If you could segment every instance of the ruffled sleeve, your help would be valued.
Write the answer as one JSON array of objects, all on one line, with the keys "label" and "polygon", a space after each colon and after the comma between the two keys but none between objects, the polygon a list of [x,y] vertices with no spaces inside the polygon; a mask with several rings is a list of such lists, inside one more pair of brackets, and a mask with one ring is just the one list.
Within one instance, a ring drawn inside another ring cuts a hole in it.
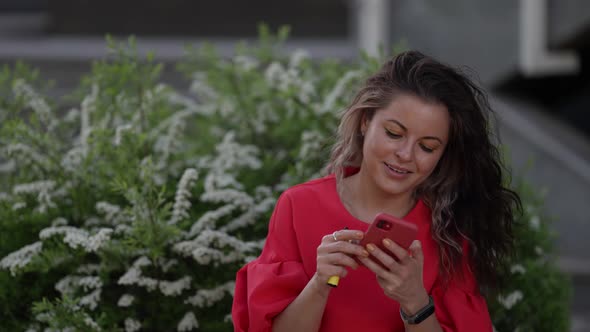
[{"label": "ruffled sleeve", "polygon": [[293,226],[292,205],[287,191],[279,199],[270,220],[268,235],[261,255],[255,260],[249,263],[239,270],[236,277],[236,284],[232,310],[232,317],[235,331],[249,331],[253,332],[266,331],[271,331],[272,319],[284,310],[298,295],[306,285],[309,279],[303,268],[302,261]]},{"label": "ruffled sleeve", "polygon": [[444,332],[469,332],[473,331],[490,332],[493,330],[492,324],[485,298],[480,294],[476,280],[467,263],[463,262],[460,273],[453,278],[448,283],[444,284],[438,281],[434,285],[432,291],[432,296],[435,303],[436,316]]}]

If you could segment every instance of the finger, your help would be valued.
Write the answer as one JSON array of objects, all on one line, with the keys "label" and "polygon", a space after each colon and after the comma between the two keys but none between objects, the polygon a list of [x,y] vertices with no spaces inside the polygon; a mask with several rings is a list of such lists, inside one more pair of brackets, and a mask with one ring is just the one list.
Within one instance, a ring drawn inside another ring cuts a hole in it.
[{"label": "finger", "polygon": [[374,272],[377,277],[384,278],[388,277],[391,273],[371,259],[363,257],[359,257],[359,261],[361,261],[365,267],[366,267],[373,272]]},{"label": "finger", "polygon": [[359,240],[363,238],[364,234],[362,231],[356,230],[338,230],[331,234],[325,236],[324,239],[330,241],[328,242],[346,241]]},{"label": "finger", "polygon": [[368,258],[385,272],[381,274],[380,270],[373,269],[378,275],[385,278],[388,275],[392,273],[397,273],[400,267],[393,257],[390,256],[378,247],[371,243],[367,245],[367,249],[372,257]]},{"label": "finger", "polygon": [[326,283],[330,277],[335,276],[342,278],[346,277],[348,273],[347,269],[343,267],[335,265],[327,265],[323,266],[317,271],[319,275],[323,278]]},{"label": "finger", "polygon": [[392,240],[386,238],[386,239],[383,240],[383,244],[385,248],[389,250],[399,262],[406,262],[409,257],[410,257],[407,250],[403,248]]},{"label": "finger", "polygon": [[373,244],[368,244],[367,249],[371,255],[379,261],[392,272],[399,270],[400,264],[396,261],[394,257],[380,249],[379,247]]},{"label": "finger", "polygon": [[416,258],[419,262],[421,264],[423,263],[424,259],[421,243],[419,240],[414,240],[409,248],[412,255],[412,257]]},{"label": "finger", "polygon": [[369,257],[369,253],[361,246],[356,244],[343,241],[339,241],[333,243],[327,244],[318,249],[319,252],[332,253],[340,252],[349,255]]},{"label": "finger", "polygon": [[322,263],[330,265],[334,265],[353,268],[353,269],[357,269],[359,265],[354,259],[347,255],[342,253],[333,253],[317,258]]}]

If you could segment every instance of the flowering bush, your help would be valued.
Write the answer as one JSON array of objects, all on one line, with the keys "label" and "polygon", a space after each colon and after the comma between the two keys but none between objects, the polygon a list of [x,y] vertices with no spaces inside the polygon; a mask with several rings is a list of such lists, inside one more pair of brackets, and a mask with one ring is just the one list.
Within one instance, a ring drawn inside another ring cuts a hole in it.
[{"label": "flowering bush", "polygon": [[[319,175],[338,122],[338,111],[343,108],[362,79],[379,67],[380,60],[363,55],[357,64],[344,64],[331,60],[313,63],[303,50],[284,57],[276,51],[288,32],[282,28],[275,37],[262,27],[259,46],[238,45],[234,58],[222,59],[210,45],[191,52],[179,67],[192,81],[187,95],[159,81],[161,67],[150,54],[144,62],[136,54],[133,40],[123,46],[109,40],[111,56],[96,62],[72,98],[53,100],[41,92],[44,87],[36,72],[21,64],[0,72],[0,301],[3,324],[10,330],[47,331],[150,331],[175,330],[231,331],[230,310],[236,270],[261,252],[268,220],[277,196],[289,186]],[[562,291],[568,284],[549,261],[543,259],[550,249],[546,228],[537,216],[536,205],[530,205],[531,223],[522,224],[523,237],[512,267],[513,281],[496,297],[488,298],[498,330],[531,329],[542,332],[548,326],[567,326],[567,296]],[[550,271],[553,278],[534,291],[532,284]],[[73,99],[75,107],[63,112],[63,106]]]}]

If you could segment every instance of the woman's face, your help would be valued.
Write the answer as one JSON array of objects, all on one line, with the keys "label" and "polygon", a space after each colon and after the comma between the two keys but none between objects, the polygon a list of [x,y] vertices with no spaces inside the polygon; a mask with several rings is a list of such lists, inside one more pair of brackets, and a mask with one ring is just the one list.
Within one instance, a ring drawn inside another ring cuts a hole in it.
[{"label": "woman's face", "polygon": [[366,171],[372,181],[382,190],[389,194],[396,195],[411,193],[433,172],[445,149],[448,140],[450,119],[446,106],[436,103],[429,103],[416,96],[409,94],[401,94],[394,97],[393,101],[385,108],[377,110],[371,120],[364,119],[361,129],[364,134],[363,155],[361,170]]}]

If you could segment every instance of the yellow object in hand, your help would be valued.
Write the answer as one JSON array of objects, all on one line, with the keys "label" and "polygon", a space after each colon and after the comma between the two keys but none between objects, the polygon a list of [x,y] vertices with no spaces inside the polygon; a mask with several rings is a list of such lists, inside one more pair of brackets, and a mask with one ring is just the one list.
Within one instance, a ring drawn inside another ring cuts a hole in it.
[{"label": "yellow object in hand", "polygon": [[332,287],[337,287],[339,283],[340,277],[338,276],[332,276],[328,279],[327,284]]}]

